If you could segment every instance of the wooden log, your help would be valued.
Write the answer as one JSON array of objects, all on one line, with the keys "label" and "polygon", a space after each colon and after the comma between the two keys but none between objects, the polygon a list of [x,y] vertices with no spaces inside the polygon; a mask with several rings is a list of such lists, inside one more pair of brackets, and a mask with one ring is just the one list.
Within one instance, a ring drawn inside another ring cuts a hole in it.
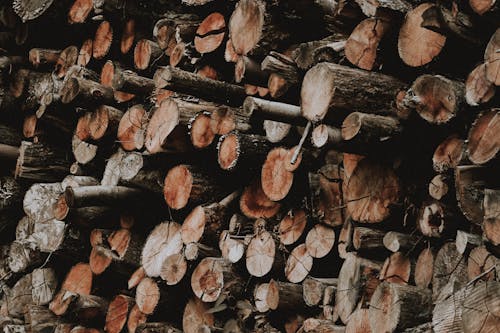
[{"label": "wooden log", "polygon": [[45,0],[37,1],[33,2],[24,0],[16,0],[12,2],[12,7],[15,13],[21,18],[23,22],[33,20],[39,17],[49,9],[53,2],[52,0]]},{"label": "wooden log", "polygon": [[496,246],[500,245],[500,216],[498,207],[500,202],[500,191],[496,190],[489,189],[485,189],[484,192],[483,209],[484,207],[483,233],[486,238],[492,245]]},{"label": "wooden log", "polygon": [[134,51],[134,64],[136,69],[141,70],[145,70],[149,67],[163,55],[163,52],[159,45],[155,42],[147,39],[141,39],[136,45]]},{"label": "wooden log", "polygon": [[144,192],[140,190],[121,186],[108,186],[96,185],[98,186],[70,187],[66,188],[65,193],[65,198],[68,206],[77,208],[81,207],[100,206],[107,206],[127,204],[132,204],[140,197],[144,197]]},{"label": "wooden log", "polygon": [[153,80],[139,75],[129,70],[122,69],[118,63],[108,60],[104,65],[101,72],[101,83],[106,86],[110,86],[115,90],[145,96],[147,96],[151,94],[155,88]]},{"label": "wooden log", "polygon": [[362,159],[357,165],[348,182],[345,194],[345,199],[347,202],[347,211],[353,220],[365,223],[375,223],[380,222],[385,219],[390,215],[391,204],[395,204],[398,200],[400,183],[392,168],[374,162],[367,159]]},{"label": "wooden log", "polygon": [[455,243],[449,242],[443,245],[436,255],[434,263],[432,283],[433,296],[433,300],[437,300],[444,299],[458,289],[462,288],[467,282],[467,271],[466,258],[458,253]]},{"label": "wooden log", "polygon": [[486,47],[484,55],[484,61],[486,68],[486,79],[497,86],[500,85],[500,81],[498,73],[499,73],[498,59],[498,55],[496,51],[500,42],[500,31],[498,27],[491,37]]},{"label": "wooden log", "polygon": [[451,192],[450,190],[451,184],[449,185],[450,181],[449,177],[443,174],[439,174],[435,176],[434,176],[430,182],[429,183],[429,195],[433,198],[437,200],[440,200],[447,197],[447,195]]},{"label": "wooden log", "polygon": [[261,62],[261,69],[266,72],[270,72],[267,84],[271,97],[278,98],[286,94],[292,87],[298,86],[299,80],[303,75],[303,74],[292,59],[280,53],[273,51],[271,51],[269,55]]},{"label": "wooden log", "polygon": [[346,327],[344,326],[337,325],[331,321],[327,320],[322,320],[314,318],[307,318],[304,322],[301,328],[303,330],[298,332],[317,333],[324,332],[341,333],[345,332]]},{"label": "wooden log", "polygon": [[456,291],[454,295],[445,299],[436,302],[435,306],[432,313],[432,326],[433,332],[439,333],[450,332],[463,332],[462,325],[462,313],[463,309],[462,306],[457,306],[457,304],[463,304],[464,298],[464,294],[463,289],[459,289],[461,290]]},{"label": "wooden log", "polygon": [[217,244],[220,237],[221,231],[227,227],[230,212],[229,207],[239,196],[239,192],[237,190],[221,200],[221,201],[206,205],[198,206],[194,209],[190,213],[183,222],[181,231],[183,241],[185,245],[202,240],[206,244]]},{"label": "wooden log", "polygon": [[102,59],[109,53],[114,40],[113,29],[112,25],[109,21],[103,20],[96,29],[94,37],[92,44],[92,54],[93,58],[98,59]]},{"label": "wooden log", "polygon": [[113,90],[98,83],[90,80],[78,78],[70,78],[64,85],[61,91],[61,101],[66,104],[71,103],[79,105],[85,105],[114,104],[114,97]]},{"label": "wooden log", "polygon": [[153,79],[157,88],[164,88],[179,92],[193,95],[211,101],[224,103],[231,106],[237,106],[241,105],[246,95],[243,87],[238,86],[219,81],[201,77],[193,73],[188,72],[168,66],[166,67],[161,67],[156,71]]},{"label": "wooden log", "polygon": [[472,126],[468,136],[467,145],[467,151],[469,159],[475,164],[484,164],[496,157],[500,148],[500,142],[495,134],[498,128],[500,128],[500,109],[490,109],[479,116]]},{"label": "wooden log", "polygon": [[213,12],[206,17],[198,26],[194,40],[194,44],[196,51],[202,54],[210,53],[216,50],[223,44],[224,38],[226,34],[226,23],[224,17],[221,13],[217,12]]},{"label": "wooden log", "polygon": [[480,279],[485,281],[498,280],[498,269],[499,259],[497,258],[487,250],[485,246],[477,246],[470,251],[467,263],[467,273],[469,281],[475,281],[480,278]]},{"label": "wooden log", "polygon": [[351,315],[347,324],[346,323],[345,331],[346,333],[363,332],[372,332],[370,327],[369,312],[369,308],[357,308]]},{"label": "wooden log", "polygon": [[422,118],[430,123],[437,124],[442,124],[448,122],[455,117],[465,104],[465,85],[461,82],[451,80],[443,76],[437,75],[436,76],[425,74],[417,78],[413,83],[402,102],[405,107],[415,109]]},{"label": "wooden log", "polygon": [[302,297],[303,290],[302,286],[298,284],[278,281],[272,279],[269,283],[269,287],[266,299],[270,310],[277,310],[281,312],[291,311],[295,312],[300,311],[299,309],[305,305],[304,302],[303,295]]},{"label": "wooden log", "polygon": [[473,286],[469,286],[466,290],[466,294],[462,306],[462,325],[463,331],[467,333],[481,330],[494,332],[500,323],[498,316],[500,312],[498,301],[498,297],[500,294],[500,283],[496,281],[487,281],[487,282]]},{"label": "wooden log", "polygon": [[124,22],[123,26],[123,30],[120,43],[120,50],[122,54],[127,54],[132,48],[132,47],[137,40],[139,36],[139,34],[136,30],[136,20],[133,18],[129,18]]},{"label": "wooden log", "polygon": [[483,63],[473,69],[470,73],[465,83],[465,98],[467,103],[472,106],[477,106],[481,104],[489,102],[493,98],[495,94],[495,85],[487,79],[486,69],[486,65]]},{"label": "wooden log", "polygon": [[62,50],[47,49],[39,48],[34,48],[29,51],[28,55],[30,63],[36,68],[41,67],[47,66],[52,67],[58,60]]},{"label": "wooden log", "polygon": [[31,181],[46,182],[62,180],[67,173],[70,164],[70,160],[66,153],[58,149],[45,145],[23,141],[19,149],[19,156],[17,159],[15,174],[16,178],[25,179]]},{"label": "wooden log", "polygon": [[78,57],[79,52],[77,46],[68,46],[61,52],[55,64],[54,72],[59,79],[64,78],[66,74],[71,67],[76,64]]},{"label": "wooden log", "polygon": [[277,121],[297,125],[304,125],[305,121],[301,116],[300,107],[280,102],[270,101],[248,96],[243,103],[243,111],[250,117],[256,117],[262,119]]},{"label": "wooden log", "polygon": [[119,123],[117,131],[117,137],[123,149],[127,151],[140,150],[143,148],[145,140],[145,134],[147,122],[147,113],[142,105],[133,105],[124,113]]},{"label": "wooden log", "polygon": [[116,135],[119,125],[119,123],[123,116],[123,112],[120,110],[110,106],[106,105],[100,105],[91,115],[88,125],[91,139],[97,141],[109,138],[115,139]]},{"label": "wooden log", "polygon": [[361,258],[353,254],[348,254],[339,273],[337,291],[335,299],[338,313],[342,322],[347,323],[350,316],[356,307],[361,299],[365,303],[369,303],[375,289],[380,282],[378,279],[378,274],[382,266],[380,263]]},{"label": "wooden log", "polygon": [[147,315],[141,312],[136,304],[131,310],[128,317],[127,322],[127,328],[128,332],[132,333],[136,332],[138,327],[146,323],[147,319]]},{"label": "wooden log", "polygon": [[109,333],[119,333],[125,326],[127,318],[128,313],[132,308],[134,303],[134,299],[130,297],[121,294],[118,295],[110,302],[106,318],[106,322],[104,328],[105,331]]},{"label": "wooden log", "polygon": [[385,255],[386,251],[383,241],[384,237],[386,233],[382,231],[374,229],[363,227],[354,227],[352,238],[352,243],[355,250],[364,256],[370,256],[370,254],[379,255]]},{"label": "wooden log", "polygon": [[260,179],[256,179],[250,183],[250,185],[245,188],[240,198],[240,209],[242,213],[246,216],[250,218],[268,218],[272,217],[277,214],[280,209],[281,205],[280,204],[269,199],[269,198],[263,191]]},{"label": "wooden log", "polygon": [[246,56],[240,56],[236,62],[235,71],[235,80],[238,84],[242,82],[259,86],[266,86],[268,82],[269,77],[269,73],[261,69],[261,65],[257,62],[250,58]]},{"label": "wooden log", "polygon": [[384,282],[377,287],[370,302],[369,314],[370,322],[370,326],[373,332],[394,332],[423,323],[425,323],[431,319],[432,311],[432,305],[431,292],[417,287]]},{"label": "wooden log", "polygon": [[382,268],[380,272],[380,280],[385,281],[392,283],[401,284],[407,285],[413,282],[414,274],[414,262],[405,254],[401,252],[396,252],[387,257]]},{"label": "wooden log", "polygon": [[198,298],[191,298],[187,303],[184,309],[182,320],[182,328],[185,333],[197,333],[201,331],[205,331],[210,330],[210,327],[214,327],[215,321],[214,314],[208,311],[209,307],[208,305]]},{"label": "wooden log", "polygon": [[436,5],[429,3],[423,3],[408,12],[406,16],[403,24],[399,31],[398,44],[398,51],[400,56],[404,63],[412,67],[419,67],[430,63],[433,59],[439,55],[446,42],[446,36],[423,27],[421,25],[423,21],[422,14],[427,10]]},{"label": "wooden log", "polygon": [[10,232],[16,224],[21,216],[22,210],[22,199],[24,196],[24,189],[13,177],[3,176],[0,179],[0,230],[2,233],[1,240],[5,242],[10,240]]},{"label": "wooden log", "polygon": [[271,150],[272,146],[270,142],[266,140],[266,138],[259,135],[236,133],[229,133],[220,137],[217,146],[217,161],[221,169],[230,171],[244,167],[246,172],[251,171],[253,166],[256,166],[253,169],[260,169],[262,164],[265,160],[268,152]]},{"label": "wooden log", "polygon": [[263,191],[271,200],[276,201],[284,199],[288,194],[292,186],[294,178],[294,172],[293,174],[294,167],[291,163],[291,157],[288,149],[279,147],[273,149],[268,153],[265,161],[262,167],[261,178],[261,182]]},{"label": "wooden log", "polygon": [[320,224],[316,224],[306,235],[305,243],[307,251],[312,258],[322,258],[329,254],[333,248],[335,241],[335,232],[333,228]]},{"label": "wooden log", "polygon": [[483,221],[484,211],[481,203],[482,203],[484,196],[484,189],[488,180],[486,179],[487,169],[479,166],[458,166],[455,170],[455,181],[456,195],[458,206],[466,218],[473,223],[480,225]]},{"label": "wooden log", "polygon": [[143,323],[137,326],[136,330],[134,331],[137,333],[182,333],[182,331],[177,328],[173,325],[168,323],[158,322],[146,322],[148,323]]},{"label": "wooden log", "polygon": [[255,235],[251,240],[246,251],[246,267],[249,274],[258,277],[262,277],[269,273],[274,268],[282,266],[283,262],[280,261],[276,251],[276,244],[271,234],[266,230]]},{"label": "wooden log", "polygon": [[181,226],[174,222],[168,222],[157,225],[149,235],[144,245],[142,252],[142,257],[141,261],[147,276],[154,277],[160,276],[163,263],[168,256],[181,252],[183,244],[181,236]]},{"label": "wooden log", "polygon": [[475,22],[474,18],[463,12],[459,11],[454,12],[444,6],[440,5],[438,6],[431,6],[422,13],[422,22],[421,27],[437,32],[445,36],[453,38],[458,40],[466,45],[469,44],[478,46],[483,44],[481,31],[479,26]]},{"label": "wooden log", "polygon": [[201,260],[191,275],[191,286],[194,294],[204,302],[213,302],[217,300],[222,293],[238,298],[242,293],[243,285],[241,279],[230,262],[220,258],[209,257]]},{"label": "wooden log", "polygon": [[184,208],[187,204],[196,205],[208,202],[212,200],[218,200],[223,198],[234,189],[237,184],[224,184],[218,181],[204,169],[191,165],[179,165],[169,170],[165,178],[163,191],[165,200],[168,206],[173,209],[179,209]]},{"label": "wooden log", "polygon": [[[388,21],[374,17],[375,18],[370,17],[360,22],[352,32],[346,42],[345,49],[345,56],[354,65],[362,69],[371,70],[380,63],[380,56],[377,55],[379,44],[381,40],[389,31],[392,25]],[[361,3],[365,4],[368,2],[364,1]]]},{"label": "wooden log", "polygon": [[81,66],[85,66],[88,65],[92,58],[93,48],[93,40],[94,39],[91,38],[84,40],[81,47],[79,51],[79,54],[77,60],[77,65]]},{"label": "wooden log", "polygon": [[417,248],[419,244],[422,240],[420,237],[413,235],[392,231],[389,231],[384,235],[383,239],[383,243],[386,248],[392,252],[404,252],[402,253],[410,252],[414,252]]},{"label": "wooden log", "polygon": [[[301,97],[301,111],[303,116],[310,121],[317,122],[325,118],[329,110],[347,109],[355,111],[367,112],[368,110],[373,114],[389,114],[398,117],[399,113],[394,107],[394,101],[398,92],[404,88],[405,84],[397,79],[383,74],[366,72],[361,70],[353,69],[340,65],[325,63],[319,63],[308,71],[305,76],[302,84]],[[366,94],[369,90],[370,94]]]},{"label": "wooden log", "polygon": [[285,245],[289,245],[293,244],[299,240],[304,232],[307,223],[307,219],[306,214],[304,210],[291,210],[280,222],[278,232],[279,237],[281,244]]},{"label": "wooden log", "polygon": [[161,49],[165,50],[166,56],[171,56],[171,52],[177,43],[182,42],[192,42],[195,37],[197,28],[201,22],[201,18],[199,16],[192,13],[181,13],[173,11],[164,14],[162,18],[155,23],[153,30],[153,35]]},{"label": "wooden log", "polygon": [[453,215],[451,211],[451,207],[448,207],[438,201],[430,201],[428,202],[424,202],[419,209],[417,220],[417,228],[424,236],[437,238],[446,236],[454,233],[459,225],[453,218]]},{"label": "wooden log", "polygon": [[480,235],[478,235],[466,232],[461,230],[457,230],[456,240],[455,242],[457,251],[461,254],[465,254],[470,252],[470,250],[482,244],[482,240]]},{"label": "wooden log", "polygon": [[301,244],[293,249],[288,258],[285,267],[285,275],[288,280],[293,283],[298,283],[304,280],[312,269],[313,262],[313,258],[308,252],[305,244]]},{"label": "wooden log", "polygon": [[436,251],[429,247],[422,250],[418,256],[417,261],[415,267],[415,284],[419,287],[423,288],[427,288],[431,285],[432,281]]},{"label": "wooden log", "polygon": [[455,169],[459,165],[464,163],[467,159],[467,155],[465,151],[465,146],[464,141],[455,135],[451,135],[438,145],[435,151],[432,159],[433,161],[433,167],[435,171],[440,173],[445,172],[450,169]]},{"label": "wooden log", "polygon": [[341,133],[346,145],[361,147],[353,149],[362,153],[372,150],[379,149],[392,140],[396,140],[401,134],[403,129],[400,123],[394,118],[358,112],[352,112],[344,120],[341,127]]},{"label": "wooden log", "polygon": [[302,282],[303,290],[303,298],[306,305],[310,307],[316,306],[322,304],[323,306],[325,305],[324,300],[325,291],[327,287],[332,287],[336,288],[338,283],[338,279],[333,278],[329,279],[324,279],[318,278],[308,277]]}]

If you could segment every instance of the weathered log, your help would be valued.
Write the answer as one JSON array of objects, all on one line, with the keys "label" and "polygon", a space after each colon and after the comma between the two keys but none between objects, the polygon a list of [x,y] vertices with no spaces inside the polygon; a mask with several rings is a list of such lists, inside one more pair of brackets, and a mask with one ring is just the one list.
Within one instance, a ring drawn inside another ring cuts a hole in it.
[{"label": "weathered log", "polygon": [[108,186],[96,185],[98,186],[68,187],[65,191],[65,198],[69,207],[79,208],[79,207],[102,206],[108,206],[128,204],[132,204],[141,197],[144,198],[144,192],[140,190],[121,186]]},{"label": "weathered log", "polygon": [[417,287],[386,282],[382,282],[377,288],[374,293],[370,302],[369,316],[370,318],[370,326],[373,332],[394,332],[426,322],[431,319],[432,311],[432,302],[430,290],[421,289]]},{"label": "weathered log", "polygon": [[182,333],[182,331],[174,326],[168,323],[158,322],[146,322],[148,323],[143,323],[137,326],[136,330],[134,331],[137,333]]},{"label": "weathered log", "polygon": [[78,78],[70,78],[64,85],[61,91],[61,101],[66,104],[73,103],[81,106],[105,104],[114,104],[114,97],[113,90],[98,83],[90,80]]},{"label": "weathered log", "polygon": [[336,288],[338,283],[338,279],[334,278],[326,279],[308,277],[302,282],[303,290],[303,298],[306,305],[311,307],[316,306],[321,304],[325,307],[325,298],[326,288],[331,287]]},{"label": "weathered log", "polygon": [[438,201],[434,200],[423,203],[418,212],[417,225],[418,230],[425,236],[438,238],[453,234],[459,226],[459,222],[454,216],[453,212],[451,211],[451,207],[445,205]]},{"label": "weathered log", "polygon": [[307,248],[305,244],[302,244],[294,248],[287,260],[285,267],[285,275],[288,280],[293,283],[298,283],[304,280],[312,269],[313,261],[313,257],[308,253]]},{"label": "weathered log", "polygon": [[484,235],[489,242],[493,245],[496,246],[500,245],[500,216],[499,212],[500,196],[500,190],[486,189],[484,191],[483,210],[484,208],[483,231]]},{"label": "weathered log", "polygon": [[140,76],[129,70],[122,69],[118,63],[108,60],[103,67],[101,73],[101,83],[106,86],[109,86],[116,90],[139,95],[148,96],[152,93],[155,88],[153,80],[145,77]]},{"label": "weathered log", "polygon": [[481,245],[482,241],[481,236],[476,234],[466,232],[461,230],[457,230],[456,240],[455,243],[457,251],[461,254],[465,254],[469,253],[471,249]]},{"label": "weathered log", "polygon": [[475,281],[480,278],[480,279],[485,281],[496,280],[498,281],[498,271],[499,259],[492,254],[483,246],[477,246],[470,251],[467,264],[467,272],[469,281]]},{"label": "weathered log", "polygon": [[377,223],[382,221],[390,215],[391,206],[398,201],[399,195],[400,182],[392,168],[374,162],[367,159],[363,159],[357,165],[353,173],[349,179],[345,193],[345,199],[347,203],[347,211],[351,216],[353,220],[365,223]]},{"label": "weathered log", "polygon": [[346,258],[339,273],[336,297],[335,296],[337,311],[342,322],[347,323],[351,314],[355,309],[360,299],[366,304],[368,304],[377,286],[380,282],[377,275],[382,267],[380,263],[361,258],[353,254],[349,253]]},{"label": "weathered log", "polygon": [[345,326],[336,325],[334,322],[327,320],[322,320],[314,318],[307,318],[304,322],[301,328],[298,332],[317,333],[323,332],[340,333],[344,333],[346,328]]},{"label": "weathered log", "polygon": [[276,271],[283,268],[283,261],[276,249],[276,245],[275,241],[270,233],[266,231],[262,231],[255,235],[251,240],[246,251],[246,267],[249,274],[258,277],[263,277],[274,269]]},{"label": "weathered log", "polygon": [[430,182],[429,183],[429,195],[433,198],[437,200],[442,200],[442,199],[447,197],[447,195],[451,192],[450,190],[451,184],[448,183],[450,183],[450,179],[447,175],[441,174],[437,174],[439,175],[434,176]]},{"label": "weathered log", "polygon": [[392,252],[403,252],[403,253],[415,251],[421,241],[421,237],[413,235],[392,231],[388,231],[383,238],[383,243],[386,248]]},{"label": "weathered log", "polygon": [[268,304],[270,310],[277,310],[281,312],[291,311],[294,312],[300,311],[300,308],[304,308],[304,300],[302,295],[303,291],[302,285],[298,284],[278,281],[271,279],[268,290],[266,300]]},{"label": "weathered log", "polygon": [[290,210],[288,214],[280,221],[279,226],[279,238],[281,243],[285,245],[290,245],[298,241],[301,237],[304,232],[307,223],[307,219],[305,211],[301,210]]},{"label": "weathered log", "polygon": [[465,98],[467,103],[472,106],[476,106],[485,103],[489,101],[494,97],[495,93],[495,85],[487,79],[486,66],[485,64],[479,64],[469,75],[465,83]]},{"label": "weathered log", "polygon": [[467,268],[465,256],[458,253],[454,242],[448,242],[443,245],[436,255],[434,263],[432,283],[433,295],[433,300],[440,300],[445,298],[457,290],[466,285],[467,281]]},{"label": "weathered log", "polygon": [[355,111],[368,112],[375,114],[389,114],[397,117],[401,114],[394,108],[394,101],[398,92],[404,88],[405,84],[397,79],[383,74],[368,72],[330,63],[320,63],[309,70],[304,77],[301,93],[301,111],[303,116],[310,121],[317,122],[325,118],[329,110],[339,112],[338,110],[347,109]]},{"label": "weathered log", "polygon": [[467,219],[473,223],[480,225],[483,221],[484,211],[481,203],[482,203],[484,196],[484,189],[487,185],[488,181],[487,176],[487,169],[480,166],[458,166],[455,170],[455,180],[456,196],[459,208]]},{"label": "weathered log", "polygon": [[32,181],[44,182],[57,181],[62,180],[67,173],[70,165],[70,160],[66,153],[58,149],[49,146],[23,141],[19,149],[19,156],[17,159],[17,163],[15,173],[16,178],[24,179]]},{"label": "weathered log", "polygon": [[107,138],[115,140],[119,123],[123,116],[123,112],[120,110],[110,106],[106,105],[101,105],[92,114],[89,120],[89,126],[88,124],[91,139],[97,141],[103,140]]},{"label": "weathered log", "polygon": [[22,211],[22,199],[24,195],[23,187],[12,177],[3,176],[5,177],[0,177],[0,232],[2,233],[0,239],[2,243],[10,240],[11,234],[10,232],[21,217]]},{"label": "weathered log", "polygon": [[139,70],[145,70],[149,67],[163,55],[163,51],[157,43],[153,41],[146,39],[141,39],[136,45],[134,51],[134,63],[135,67]]},{"label": "weathered log", "polygon": [[252,166],[256,166],[254,169],[260,168],[272,146],[264,137],[258,135],[235,133],[228,133],[228,134],[221,136],[217,145],[217,160],[220,167],[224,170],[229,170],[240,169],[244,167],[246,172],[252,170]]},{"label": "weathered log", "polygon": [[188,301],[184,309],[182,320],[182,328],[185,333],[197,333],[201,331],[205,332],[206,331],[210,330],[210,327],[214,327],[215,321],[214,314],[208,311],[209,307],[208,305],[197,298],[193,298]]},{"label": "weathered log", "polygon": [[383,241],[385,234],[385,232],[379,230],[362,227],[355,227],[352,236],[352,242],[354,249],[361,253],[365,253],[365,255],[370,255],[370,253],[377,255],[378,253],[383,255],[386,249],[385,249]]},{"label": "weathered log", "polygon": [[201,77],[193,73],[188,72],[168,66],[166,67],[161,67],[156,71],[153,79],[157,88],[164,88],[197,96],[206,100],[217,102],[221,102],[231,106],[237,106],[241,105],[246,95],[243,87],[238,86],[219,81]]},{"label": "weathered log", "polygon": [[467,160],[467,155],[465,151],[466,145],[465,147],[464,141],[455,135],[451,135],[442,142],[437,146],[432,159],[433,163],[433,167],[436,172],[445,172],[450,169],[455,169],[459,165],[465,163]]},{"label": "weathered log", "polygon": [[181,252],[183,244],[181,236],[181,226],[174,222],[158,224],[149,235],[144,245],[142,252],[142,257],[141,261],[145,271],[148,276],[155,277],[160,276],[163,263],[168,256]]},{"label": "weathered log", "polygon": [[294,61],[290,58],[284,55],[274,51],[271,51],[269,55],[261,62],[261,69],[266,72],[270,72],[267,84],[271,97],[278,98],[284,95],[293,87],[297,87],[300,78],[302,78],[303,74],[298,68]]},{"label": "weathered log", "polygon": [[463,83],[458,81],[454,81],[440,75],[430,75],[426,74],[417,78],[413,83],[402,102],[404,106],[411,109],[415,109],[422,118],[430,123],[439,124],[447,123],[452,119],[457,116],[458,112],[464,107],[465,102],[465,87]]},{"label": "weathered log", "polygon": [[467,142],[467,151],[469,159],[475,164],[484,164],[496,157],[500,148],[500,141],[496,134],[500,126],[500,109],[490,109],[479,116],[471,127]]},{"label": "weathered log", "polygon": [[407,255],[401,252],[396,252],[387,257],[382,268],[380,272],[380,280],[385,281],[392,283],[407,285],[408,284],[413,283],[414,276],[415,264]]},{"label": "weathered log", "polygon": [[191,286],[194,294],[204,302],[213,302],[217,300],[222,293],[238,298],[243,292],[243,286],[241,278],[229,261],[219,258],[208,257],[201,260],[201,261],[191,275]]}]

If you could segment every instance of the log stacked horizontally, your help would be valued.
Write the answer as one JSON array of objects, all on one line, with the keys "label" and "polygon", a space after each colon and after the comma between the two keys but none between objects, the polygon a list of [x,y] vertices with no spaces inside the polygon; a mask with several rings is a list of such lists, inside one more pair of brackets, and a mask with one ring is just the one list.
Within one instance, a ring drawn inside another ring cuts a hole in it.
[{"label": "log stacked horizontally", "polygon": [[496,332],[500,326],[500,104],[496,92],[500,76],[500,11],[496,1],[425,2],[404,0],[366,1],[161,0],[143,1],[99,0],[13,0],[0,3],[0,327],[4,333],[203,333],[447,332]]}]

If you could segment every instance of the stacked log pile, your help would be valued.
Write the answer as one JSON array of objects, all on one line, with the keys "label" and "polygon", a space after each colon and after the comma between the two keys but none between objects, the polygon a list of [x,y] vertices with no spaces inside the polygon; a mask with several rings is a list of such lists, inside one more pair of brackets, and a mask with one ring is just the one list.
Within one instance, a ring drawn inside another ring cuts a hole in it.
[{"label": "stacked log pile", "polygon": [[497,332],[500,326],[500,106],[496,89],[500,82],[500,10],[495,0],[477,0],[442,2],[341,0],[337,1],[187,0],[13,0],[0,3],[0,325],[5,333],[59,333],[338,332]]}]

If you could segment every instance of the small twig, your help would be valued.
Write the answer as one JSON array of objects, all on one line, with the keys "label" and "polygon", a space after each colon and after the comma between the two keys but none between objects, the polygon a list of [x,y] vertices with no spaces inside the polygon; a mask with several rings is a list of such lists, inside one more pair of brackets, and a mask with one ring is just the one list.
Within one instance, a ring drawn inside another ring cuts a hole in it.
[{"label": "small twig", "polygon": [[301,151],[303,145],[309,133],[310,129],[312,125],[311,121],[308,121],[298,145],[295,149],[295,151],[290,162],[293,166],[295,164]]}]

